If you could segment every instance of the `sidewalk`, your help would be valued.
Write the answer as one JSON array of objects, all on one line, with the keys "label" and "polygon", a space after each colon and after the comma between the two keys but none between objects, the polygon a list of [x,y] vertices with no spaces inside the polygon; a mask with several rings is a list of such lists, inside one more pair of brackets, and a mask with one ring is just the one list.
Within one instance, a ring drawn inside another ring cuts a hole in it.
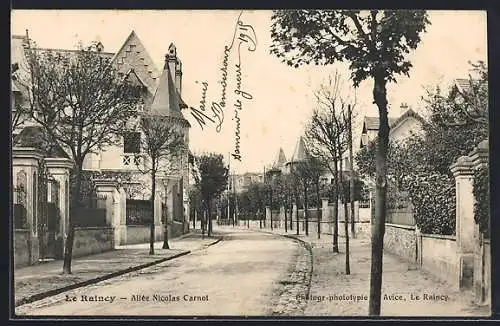
[{"label": "sidewalk", "polygon": [[183,236],[169,240],[170,249],[162,249],[163,241],[155,242],[155,255],[149,255],[149,243],[121,246],[112,251],[73,259],[72,264],[72,274],[68,275],[61,274],[63,261],[59,260],[21,268],[14,269],[14,280],[15,306],[35,301],[73,289],[84,286],[140,269],[188,254],[193,251],[203,249],[218,242],[223,238],[216,231],[211,238],[202,239],[201,232],[197,230]]},{"label": "sidewalk", "polygon": [[[292,236],[301,239],[310,243],[313,251],[313,271],[308,306],[304,312],[305,316],[368,316],[371,258],[371,246],[370,239],[365,237],[350,239],[350,275],[345,275],[345,238],[338,237],[340,253],[334,254],[332,250],[332,236],[322,234],[319,240],[316,235],[306,236],[302,234],[296,237],[294,230],[286,233],[281,229],[261,229],[251,227],[250,230],[257,231],[271,232],[276,234]],[[382,297],[381,316],[449,316],[453,317],[466,316],[482,317],[491,315],[490,308],[486,306],[478,306],[473,303],[472,292],[462,292],[405,262],[392,254],[384,252],[383,265]]]}]

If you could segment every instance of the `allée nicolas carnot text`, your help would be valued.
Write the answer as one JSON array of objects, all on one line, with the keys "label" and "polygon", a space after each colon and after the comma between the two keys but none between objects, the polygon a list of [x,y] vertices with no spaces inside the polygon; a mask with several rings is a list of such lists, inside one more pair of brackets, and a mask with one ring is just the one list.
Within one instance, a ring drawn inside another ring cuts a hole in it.
[{"label": "all\u00e9e nicolas carnot text", "polygon": [[122,297],[114,295],[84,295],[76,296],[66,295],[65,301],[70,302],[87,302],[91,303],[93,302],[112,303],[116,301],[123,300],[127,300],[137,302],[178,302],[182,301],[187,302],[205,302],[210,300],[208,294],[202,295],[184,294],[180,295],[166,294],[155,294],[151,295],[139,294],[135,294],[130,296],[124,296]]}]

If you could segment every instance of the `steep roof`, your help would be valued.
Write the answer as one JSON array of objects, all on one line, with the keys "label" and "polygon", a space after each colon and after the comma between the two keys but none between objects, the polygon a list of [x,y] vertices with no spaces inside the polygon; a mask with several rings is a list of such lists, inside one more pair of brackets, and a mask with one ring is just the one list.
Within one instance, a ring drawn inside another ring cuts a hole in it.
[{"label": "steep roof", "polygon": [[286,162],[286,157],[283,148],[280,148],[279,151],[277,158],[274,163],[273,166],[275,168],[282,168]]},{"label": "steep roof", "polygon": [[280,148],[276,157],[274,161],[271,166],[271,170],[281,170],[286,163],[287,163],[285,154],[283,149],[281,148]]},{"label": "steep roof", "polygon": [[115,64],[119,72],[126,74],[133,67],[134,71],[147,86],[152,94],[158,83],[158,77],[160,74],[153,61],[135,32],[136,31],[132,31],[127,38],[121,47],[116,53],[110,61]]},{"label": "steep roof", "polygon": [[189,125],[188,121],[185,119],[181,111],[181,102],[180,97],[175,87],[174,81],[172,79],[168,63],[166,60],[163,71],[159,79],[159,84],[154,94],[154,97],[150,109],[153,113],[171,117],[176,118],[181,120]]},{"label": "steep roof", "polygon": [[307,151],[306,147],[305,142],[302,136],[300,136],[298,141],[295,147],[293,154],[289,163],[302,162],[307,160]]}]

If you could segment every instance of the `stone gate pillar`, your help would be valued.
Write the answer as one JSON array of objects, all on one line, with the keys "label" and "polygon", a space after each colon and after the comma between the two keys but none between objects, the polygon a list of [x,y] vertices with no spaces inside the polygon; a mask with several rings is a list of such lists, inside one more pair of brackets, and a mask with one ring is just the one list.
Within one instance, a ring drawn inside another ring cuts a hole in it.
[{"label": "stone gate pillar", "polygon": [[171,223],[174,219],[175,196],[173,187],[176,182],[176,180],[172,177],[167,177],[167,178],[163,180],[165,192],[165,202],[167,209],[167,213],[166,215],[167,219],[167,223]]},{"label": "stone gate pillar", "polygon": [[265,206],[265,218],[266,224],[264,225],[270,225],[268,226],[272,227],[271,222],[271,210],[270,206]]},{"label": "stone gate pillar", "polygon": [[127,244],[127,239],[126,210],[126,205],[127,195],[125,190],[122,186],[117,189],[115,188],[112,194],[113,202],[113,222],[115,247],[121,245]]},{"label": "stone gate pillar", "polygon": [[291,218],[292,222],[294,228],[298,228],[294,231],[299,232],[299,227],[298,227],[296,219],[298,207],[297,208],[297,203],[293,203],[292,206],[292,214]]},{"label": "stone gate pillar", "polygon": [[114,212],[113,208],[114,202],[114,192],[117,186],[117,182],[113,180],[102,179],[94,180],[97,196],[106,198],[106,221],[108,225],[112,226],[114,220],[113,216]]},{"label": "stone gate pillar", "polygon": [[460,289],[472,287],[474,263],[474,231],[475,227],[474,214],[473,181],[473,161],[467,156],[462,156],[449,168],[455,177],[456,185],[456,238],[458,269],[458,284]]},{"label": "stone gate pillar", "polygon": [[73,166],[72,160],[65,158],[45,158],[45,163],[50,173],[59,184],[59,207],[58,207],[60,214],[60,228],[59,233],[62,237],[62,250],[61,255],[64,251],[65,242],[64,240],[68,234],[69,220],[70,196],[69,197],[70,181],[70,170]]},{"label": "stone gate pillar", "polygon": [[12,149],[12,172],[15,180],[18,173],[22,171],[26,172],[26,217],[28,228],[28,233],[26,236],[26,241],[22,240],[20,234],[18,240],[18,234],[14,231],[14,259],[16,264],[16,258],[18,254],[16,247],[20,246],[19,251],[24,251],[27,247],[27,263],[32,264],[38,261],[39,257],[39,244],[37,235],[38,205],[38,177],[37,179],[39,162],[43,157],[42,153],[38,150],[34,148],[20,147]]},{"label": "stone gate pillar", "polygon": [[[479,228],[479,224],[475,223],[474,232],[475,246],[474,253],[474,272],[473,274],[474,278],[473,282],[474,294],[476,303],[483,304],[491,301],[491,273],[488,267],[487,261],[490,261],[490,257],[489,246],[486,246],[484,242],[481,241],[482,235]],[[489,166],[489,148],[488,140],[483,140],[469,155],[473,165],[473,169],[488,168]]]},{"label": "stone gate pillar", "polygon": [[281,204],[279,211],[279,220],[278,227],[280,228],[284,228],[285,218],[285,207],[282,205]]},{"label": "stone gate pillar", "polygon": [[332,230],[333,223],[331,222],[331,218],[332,218],[329,213],[330,213],[329,207],[328,204],[329,199],[327,198],[321,198],[322,206],[322,215],[321,217],[322,221],[326,221],[328,224],[329,225],[327,229],[328,229],[330,233]]}]

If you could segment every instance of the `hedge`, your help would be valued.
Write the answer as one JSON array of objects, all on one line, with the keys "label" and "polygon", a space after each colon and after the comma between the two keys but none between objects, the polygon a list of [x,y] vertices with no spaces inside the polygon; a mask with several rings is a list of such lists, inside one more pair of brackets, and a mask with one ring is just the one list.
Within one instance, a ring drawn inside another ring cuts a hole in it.
[{"label": "hedge", "polygon": [[486,238],[489,238],[490,234],[490,218],[489,185],[489,169],[486,167],[481,167],[475,171],[474,175],[473,186],[473,194],[475,199],[474,208],[474,217],[476,224],[479,224],[479,228]]},{"label": "hedge", "polygon": [[411,177],[407,182],[406,186],[408,193],[413,205],[414,218],[417,225],[422,233],[431,234],[454,235],[456,230],[456,204],[455,181],[452,177],[441,174],[433,174],[431,175],[423,175]]}]

